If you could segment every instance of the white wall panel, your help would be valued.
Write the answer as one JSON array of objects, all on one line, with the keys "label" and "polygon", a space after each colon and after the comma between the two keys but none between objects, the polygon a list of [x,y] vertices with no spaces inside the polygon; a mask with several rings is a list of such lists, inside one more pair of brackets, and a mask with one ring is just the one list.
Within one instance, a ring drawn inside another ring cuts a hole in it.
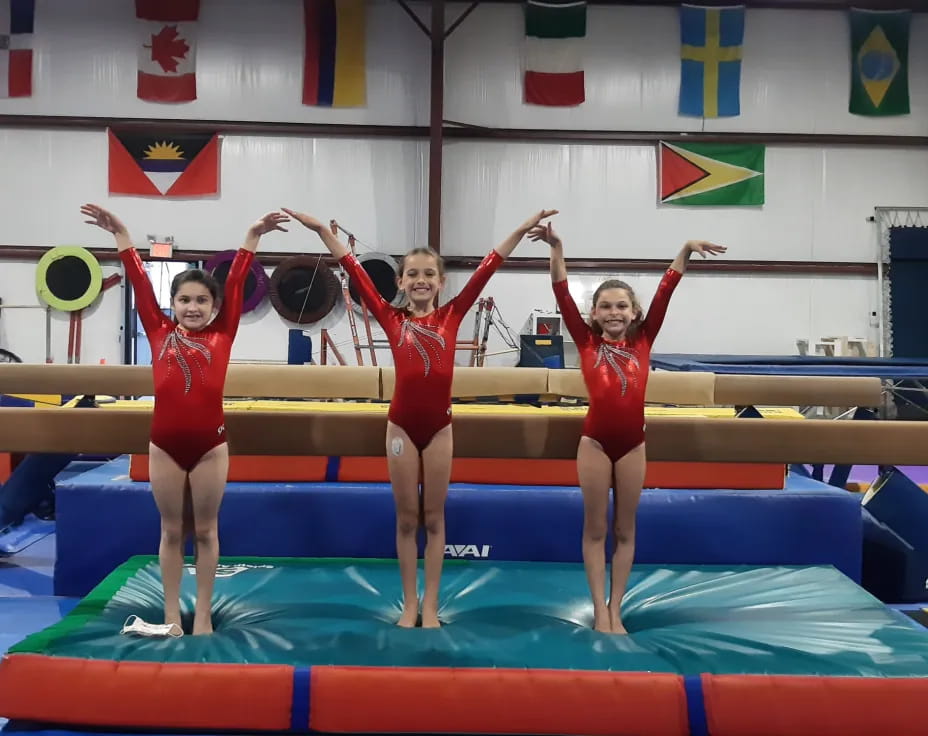
[{"label": "white wall panel", "polygon": [[524,28],[522,9],[518,4],[498,6],[486,4],[477,9],[447,41],[446,118],[476,125],[521,128],[551,128],[641,131],[711,131],[928,135],[928,76],[918,71],[928,68],[928,16],[913,15],[910,43],[910,116],[871,118],[852,115],[847,111],[850,77],[848,17],[844,12],[749,9],[746,15],[741,116],[706,121],[677,114],[680,77],[679,13],[675,7],[589,6],[585,52],[586,102],[575,108],[550,108],[523,104],[522,83]]},{"label": "white wall panel", "polygon": [[360,108],[323,108],[301,104],[304,52],[302,3],[291,0],[205,0],[201,4],[197,46],[197,101],[183,104],[160,104],[139,100],[136,95],[137,49],[138,40],[133,2],[122,0],[36,0],[34,91],[32,99],[0,99],[0,114],[43,114],[121,117],[412,125],[428,124],[429,41],[395,2],[384,0],[369,3],[367,38],[368,105]]},{"label": "white wall panel", "polygon": [[[0,176],[0,243],[20,245],[82,244],[95,247],[110,247],[113,239],[101,230],[82,224],[78,206],[89,200],[114,210],[126,223],[135,239],[144,244],[145,234],[174,235],[177,248],[219,250],[237,246],[250,223],[268,211],[284,206],[309,211],[325,219],[335,217],[366,241],[390,249],[405,249],[407,243],[423,243],[427,229],[425,200],[427,155],[424,143],[407,140],[372,139],[368,140],[225,136],[221,145],[221,194],[216,198],[181,200],[107,195],[107,137],[104,131],[64,131],[0,129],[0,159],[10,171],[28,172],[28,176]],[[265,238],[265,249],[285,251],[319,251],[323,247],[315,235],[298,225],[290,234],[274,233]]]},{"label": "white wall panel", "polygon": [[[797,354],[796,340],[836,335],[847,335],[876,340],[876,329],[869,326],[868,312],[875,300],[875,279],[864,277],[797,277],[793,275],[714,274],[690,272],[686,274],[675,292],[663,327],[655,344],[655,352],[763,354],[772,355]],[[517,333],[535,308],[556,310],[549,274],[506,270],[495,275],[483,293],[493,297],[506,323]],[[632,285],[646,310],[660,281],[660,273],[608,272],[569,272],[570,288],[583,314],[588,313],[593,290],[606,278],[620,278]],[[449,294],[462,288],[469,273],[452,273],[448,281]],[[519,357],[515,352],[489,358],[489,365],[513,365]],[[491,353],[507,349],[494,329],[488,349]],[[472,314],[459,333],[466,340],[472,333]]]},{"label": "white wall panel", "polygon": [[[928,152],[920,149],[821,148],[806,146],[768,146],[766,154],[766,203],[761,207],[685,207],[657,204],[656,148],[652,145],[558,144],[476,142],[457,141],[446,146],[444,163],[445,211],[443,218],[443,253],[458,255],[482,255],[488,242],[497,242],[530,214],[542,208],[559,208],[557,223],[570,257],[648,259],[670,257],[688,239],[707,239],[730,246],[729,257],[741,260],[875,261],[873,224],[865,221],[877,205],[928,205]],[[523,244],[517,254],[529,256],[534,245]]]}]

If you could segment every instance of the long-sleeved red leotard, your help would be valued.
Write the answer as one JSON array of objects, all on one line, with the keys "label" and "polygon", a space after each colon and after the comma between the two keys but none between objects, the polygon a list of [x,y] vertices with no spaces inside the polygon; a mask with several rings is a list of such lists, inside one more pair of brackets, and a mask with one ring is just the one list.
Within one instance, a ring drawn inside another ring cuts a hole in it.
[{"label": "long-sleeved red leotard", "polygon": [[421,452],[429,443],[436,433],[451,422],[451,391],[457,335],[460,323],[490,278],[504,260],[494,249],[483,260],[459,294],[449,302],[424,317],[411,317],[405,309],[391,306],[379,293],[365,270],[352,254],[345,255],[339,261],[357,287],[362,299],[386,333],[394,359],[395,371],[395,387],[388,415],[390,421],[402,428]]},{"label": "long-sleeved red leotard", "polygon": [[670,298],[683,274],[672,269],[666,269],[645,318],[633,335],[618,341],[610,341],[595,333],[581,316],[568,288],[566,279],[554,283],[553,288],[565,325],[578,349],[582,372],[589,395],[589,406],[584,423],[582,434],[598,442],[613,463],[643,442],[645,437],[645,393],[650,367],[651,348],[663,322]]},{"label": "long-sleeved red leotard", "polygon": [[189,472],[208,451],[226,441],[223,406],[224,385],[232,345],[240,321],[245,283],[254,255],[250,250],[239,249],[230,268],[220,309],[214,320],[201,330],[190,333],[163,313],[156,301],[153,289],[135,247],[119,253],[134,291],[138,313],[151,346],[155,401],[151,432],[151,442],[170,455],[181,468]]}]

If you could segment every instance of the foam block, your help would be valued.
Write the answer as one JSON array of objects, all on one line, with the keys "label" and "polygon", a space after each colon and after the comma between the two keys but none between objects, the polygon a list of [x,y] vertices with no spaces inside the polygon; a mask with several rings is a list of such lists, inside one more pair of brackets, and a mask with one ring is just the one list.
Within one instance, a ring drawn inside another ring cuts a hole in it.
[{"label": "foam block", "polygon": [[[831,564],[855,581],[860,578],[861,522],[859,503],[851,494],[812,480],[791,476],[786,491],[645,490],[638,513],[637,562],[660,564]],[[220,515],[220,542],[223,555],[299,557],[395,558],[395,516],[393,499],[389,484],[361,483],[229,483]],[[135,554],[155,554],[158,548],[159,520],[149,484],[128,480],[128,458],[122,458],[59,484],[57,499],[57,554],[54,589],[57,595],[83,596],[117,566]],[[582,496],[577,487],[496,486],[461,483],[450,487],[446,510],[446,557],[467,559],[581,562]]]}]

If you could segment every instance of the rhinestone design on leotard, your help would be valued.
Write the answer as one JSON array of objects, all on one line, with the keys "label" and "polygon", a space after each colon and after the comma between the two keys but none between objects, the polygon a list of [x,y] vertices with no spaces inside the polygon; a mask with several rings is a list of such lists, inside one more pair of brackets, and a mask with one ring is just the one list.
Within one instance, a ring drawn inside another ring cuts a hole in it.
[{"label": "rhinestone design on leotard", "polygon": [[597,356],[594,368],[598,367],[605,361],[620,379],[622,387],[621,391],[621,395],[625,395],[627,387],[627,378],[623,369],[619,362],[620,360],[625,362],[634,364],[636,368],[640,367],[636,356],[633,352],[605,343],[601,343],[597,351]]},{"label": "rhinestone design on leotard", "polygon": [[[196,339],[185,336],[175,329],[165,339],[158,357],[159,361],[164,359],[169,348],[173,350],[173,355],[184,376],[185,386],[185,394],[189,393],[192,385],[192,371],[183,350],[184,347],[199,353],[203,355],[207,363],[211,363],[212,355],[208,347]],[[197,367],[202,378],[204,378],[201,368],[197,362]]]},{"label": "rhinestone design on leotard", "polygon": [[428,376],[431,369],[431,361],[428,350],[430,346],[435,353],[440,365],[440,352],[432,345],[424,344],[420,337],[438,344],[443,351],[445,344],[444,338],[439,332],[406,319],[402,324],[397,345],[398,348],[405,342],[408,334],[409,338],[408,344],[415,348],[422,358],[424,363],[424,375]]}]

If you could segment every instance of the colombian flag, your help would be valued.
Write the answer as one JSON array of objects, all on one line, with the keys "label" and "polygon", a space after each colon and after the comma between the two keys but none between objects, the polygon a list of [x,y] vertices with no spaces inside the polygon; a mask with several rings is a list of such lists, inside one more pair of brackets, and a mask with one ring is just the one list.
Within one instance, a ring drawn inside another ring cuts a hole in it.
[{"label": "colombian flag", "polygon": [[740,115],[740,83],[745,14],[745,6],[717,7],[705,7],[682,5],[680,11],[681,51],[681,81],[679,103],[679,114],[709,118]]},{"label": "colombian flag", "polygon": [[365,53],[366,29],[365,0],[304,0],[305,46],[303,104],[330,107],[363,106],[366,101],[366,68]]}]

